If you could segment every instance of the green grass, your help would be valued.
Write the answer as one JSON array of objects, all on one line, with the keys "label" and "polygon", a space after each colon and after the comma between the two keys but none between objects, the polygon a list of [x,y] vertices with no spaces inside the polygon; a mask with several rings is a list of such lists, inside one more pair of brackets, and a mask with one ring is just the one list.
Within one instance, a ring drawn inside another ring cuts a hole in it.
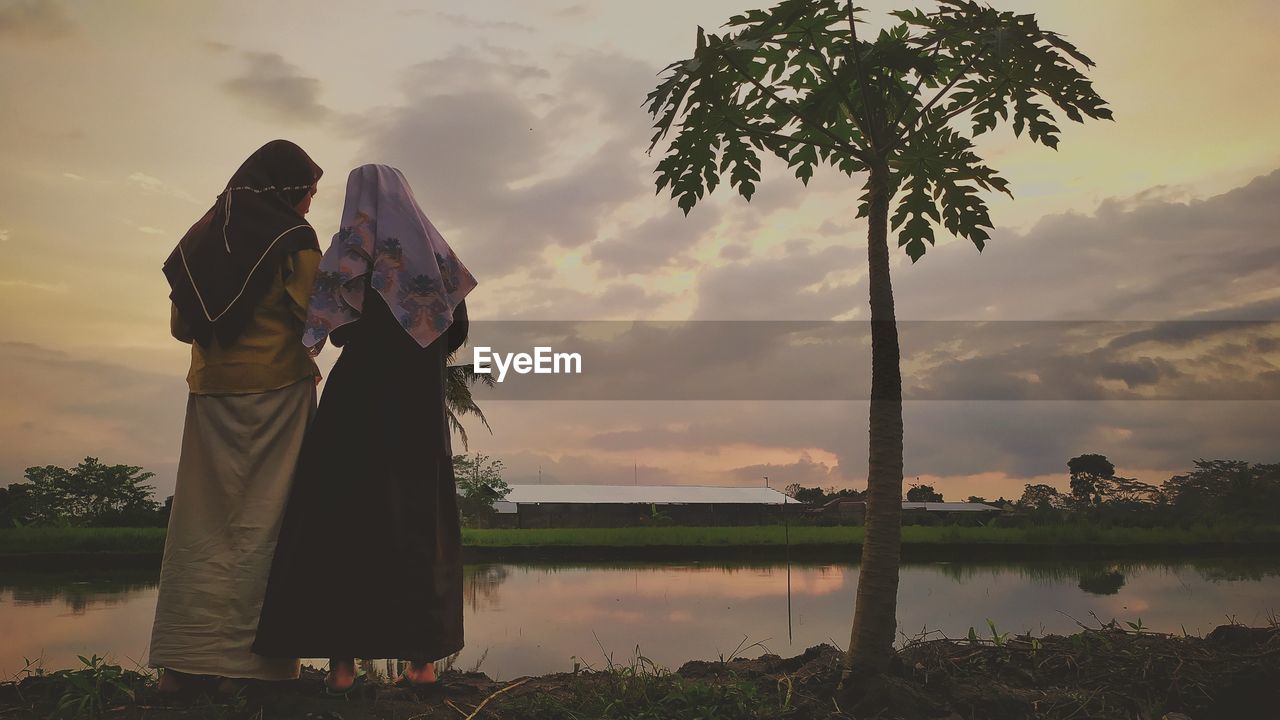
[{"label": "green grass", "polygon": [[71,528],[27,527],[0,529],[0,554],[43,553],[112,552],[133,553],[161,553],[164,547],[165,528]]},{"label": "green grass", "polygon": [[[1280,542],[1280,526],[1198,526],[1190,528],[1102,528],[1086,525],[1058,525],[1023,528],[934,526],[904,526],[903,542],[907,544],[1079,545],[1186,545],[1216,543]],[[784,526],[749,526],[745,527],[652,527],[581,529],[508,529],[464,530],[464,545],[483,547],[537,546],[602,546],[625,547],[660,546],[783,546],[786,536]],[[863,540],[863,527],[834,527],[792,526],[789,531],[791,545],[857,544]]]},{"label": "green grass", "polygon": [[[1023,528],[932,526],[905,526],[902,533],[905,545],[968,544],[1055,546],[1108,545],[1156,546],[1231,543],[1280,543],[1280,526],[1205,525],[1188,528],[1105,528],[1083,524],[1066,524]],[[667,527],[463,530],[463,545],[475,547],[564,547],[581,546],[614,547],[676,546],[695,547],[780,546],[785,543],[784,526],[748,526],[744,527]],[[161,528],[0,528],[0,554],[101,552],[156,553],[162,552],[165,531]],[[862,542],[863,527],[790,527],[790,545],[849,545]]]},{"label": "green grass", "polygon": [[[784,526],[698,527],[666,527],[592,528],[536,529],[464,529],[463,534],[464,545],[482,547],[537,546],[602,546],[625,547],[662,546],[759,546],[784,544]],[[861,542],[862,527],[793,527],[790,531],[791,544],[848,544]]]}]

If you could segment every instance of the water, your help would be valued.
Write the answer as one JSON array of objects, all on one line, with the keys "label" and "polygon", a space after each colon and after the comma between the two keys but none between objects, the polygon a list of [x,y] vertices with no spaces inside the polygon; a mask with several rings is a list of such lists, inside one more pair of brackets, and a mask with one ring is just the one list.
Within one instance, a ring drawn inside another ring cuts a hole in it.
[{"label": "water", "polygon": [[[626,565],[559,565],[491,564],[466,567],[466,648],[455,663],[465,670],[481,661],[480,669],[499,679],[572,669],[575,657],[586,666],[603,667],[609,658],[626,663],[637,652],[671,669],[688,660],[757,655],[766,650],[786,656],[822,642],[847,644],[857,575],[857,566],[830,564],[792,566],[790,575],[791,639],[788,635],[787,566],[702,563]],[[985,635],[990,617],[1001,631],[1072,632],[1078,621],[1096,624],[1094,617],[1137,622],[1155,631],[1203,633],[1230,620],[1255,625],[1265,624],[1280,611],[1280,558],[1216,559],[1170,563],[915,563],[903,567],[899,603],[899,632],[907,636],[934,630],[959,638],[972,626]],[[24,667],[24,658],[39,659],[47,670],[76,665],[76,654],[104,654],[128,668],[144,662],[157,589],[155,573],[86,571],[54,574],[11,573],[0,574],[0,679],[8,679]]]}]

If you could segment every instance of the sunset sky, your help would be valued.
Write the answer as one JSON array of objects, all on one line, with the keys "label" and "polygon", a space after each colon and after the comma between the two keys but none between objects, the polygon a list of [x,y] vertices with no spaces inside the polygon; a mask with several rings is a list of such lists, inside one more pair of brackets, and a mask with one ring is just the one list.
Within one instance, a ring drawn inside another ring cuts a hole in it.
[{"label": "sunset sky", "polygon": [[[472,320],[854,320],[866,317],[865,224],[854,219],[858,183],[824,170],[805,188],[784,167],[766,162],[763,184],[750,204],[723,189],[685,218],[667,195],[654,195],[649,121],[640,104],[664,65],[691,54],[696,26],[717,27],[752,0],[621,2],[75,2],[0,0],[0,341],[0,485],[18,481],[29,464],[72,464],[86,455],[152,469],[161,496],[171,493],[181,436],[188,348],[168,337],[168,290],[159,265],[249,152],[277,136],[299,142],[326,171],[309,216],[326,246],[340,214],[346,172],[375,161],[401,167],[426,211],[481,283],[468,300]],[[997,229],[984,252],[946,238],[916,266],[897,256],[894,281],[900,318],[915,320],[1279,320],[1280,96],[1273,92],[1280,5],[1269,0],[1233,0],[1212,6],[1188,0],[991,1],[998,7],[1038,13],[1042,26],[1064,33],[1099,65],[1090,73],[1117,120],[1080,125],[1066,122],[1058,152],[1001,130],[981,139],[980,152],[1009,180],[1016,199],[989,197]],[[479,391],[494,433],[473,427],[471,448],[505,460],[508,482],[569,482],[719,484],[865,485],[866,405],[855,401],[503,401],[500,392]],[[1280,462],[1280,399],[1244,390],[1245,400],[948,400],[908,402],[906,409],[906,481],[932,482],[947,498],[1017,496],[1026,482],[1066,483],[1066,459],[1084,452],[1106,453],[1123,473],[1156,484],[1202,457]],[[1277,345],[1259,340],[1213,356],[1249,364],[1247,383],[1280,375]],[[1186,344],[1147,338],[1125,360],[1149,362],[1186,351]],[[932,4],[862,0],[876,24],[892,9]],[[976,383],[956,364],[948,382]]]}]

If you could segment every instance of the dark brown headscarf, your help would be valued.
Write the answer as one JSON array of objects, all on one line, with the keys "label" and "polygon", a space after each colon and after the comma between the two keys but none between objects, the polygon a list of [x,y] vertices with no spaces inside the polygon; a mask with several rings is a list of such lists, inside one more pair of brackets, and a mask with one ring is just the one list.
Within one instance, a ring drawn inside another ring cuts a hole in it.
[{"label": "dark brown headscarf", "polygon": [[223,347],[231,345],[244,330],[257,303],[266,292],[283,256],[304,249],[320,250],[315,231],[296,209],[323,172],[297,144],[277,139],[261,147],[242,164],[213,205],[187,232],[162,267],[172,290],[170,297],[198,343],[208,348],[215,337]]}]

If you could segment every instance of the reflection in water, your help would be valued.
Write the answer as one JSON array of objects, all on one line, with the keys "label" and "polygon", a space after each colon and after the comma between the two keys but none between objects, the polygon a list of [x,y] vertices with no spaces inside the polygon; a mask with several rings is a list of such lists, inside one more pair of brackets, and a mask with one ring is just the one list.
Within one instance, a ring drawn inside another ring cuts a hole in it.
[{"label": "reflection in water", "polygon": [[[856,566],[828,564],[774,564],[681,563],[555,564],[477,564],[464,569],[466,648],[454,662],[464,670],[481,661],[481,670],[502,679],[572,668],[572,656],[598,668],[610,656],[621,662],[639,650],[660,664],[675,668],[688,659],[730,655],[736,647],[762,643],[751,652],[797,653],[812,645],[847,638],[857,580]],[[932,629],[957,638],[991,618],[1004,632],[1073,632],[1076,618],[1138,620],[1154,630],[1203,633],[1226,621],[1226,612],[1245,624],[1263,624],[1280,605],[1280,559],[1238,558],[1169,563],[1062,562],[909,564],[903,567],[899,600],[899,630],[906,635]],[[155,573],[6,574],[0,581],[0,678],[7,678],[22,667],[22,658],[43,656],[47,668],[73,666],[76,654],[106,653],[127,667],[143,661],[156,596]],[[396,664],[380,661],[369,666],[389,675],[400,670]]]},{"label": "reflection in water", "polygon": [[157,588],[159,575],[152,571],[126,570],[110,572],[91,571],[40,573],[26,571],[6,572],[0,576],[0,596],[9,595],[15,605],[47,605],[56,601],[64,605],[76,614],[82,614],[92,605],[109,605],[128,600],[129,596],[138,591]]},{"label": "reflection in water", "polygon": [[469,565],[464,567],[464,600],[466,605],[473,613],[483,610],[496,609],[499,604],[499,588],[509,575],[510,570],[508,565]]},{"label": "reflection in water", "polygon": [[1077,586],[1085,592],[1096,595],[1116,595],[1125,584],[1125,574],[1114,570],[1082,572]]}]

